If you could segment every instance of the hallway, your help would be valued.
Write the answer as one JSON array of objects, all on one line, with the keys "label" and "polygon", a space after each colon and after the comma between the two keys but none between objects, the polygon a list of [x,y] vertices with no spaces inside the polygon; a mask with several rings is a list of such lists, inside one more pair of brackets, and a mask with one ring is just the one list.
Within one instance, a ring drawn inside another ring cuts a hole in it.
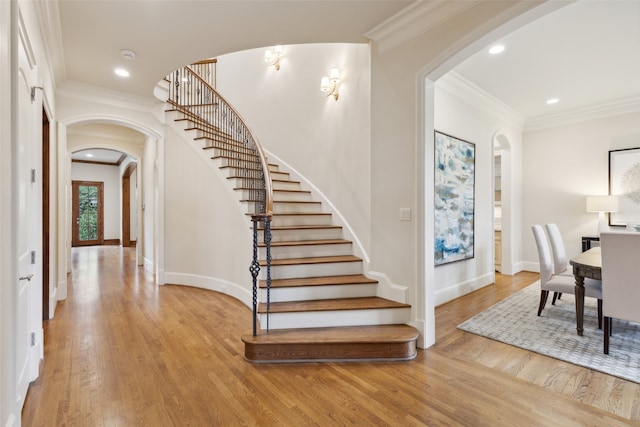
[{"label": "hallway", "polygon": [[[437,309],[439,345],[420,353],[411,362],[271,364],[255,365],[244,361],[241,334],[251,329],[251,310],[232,298],[210,291],[184,286],[157,286],[135,263],[135,249],[112,246],[73,248],[73,273],[69,276],[68,299],[59,304],[53,320],[45,322],[45,357],[38,380],[32,384],[23,411],[23,426],[226,426],[249,425],[271,426],[334,425],[380,426],[435,425],[629,425],[625,421],[562,392],[549,390],[549,386],[513,376],[487,364],[500,365],[503,359],[518,360],[541,371],[568,370],[567,365],[457,330],[457,323],[538,278],[533,272],[504,277],[503,283],[475,292],[473,298],[462,298]],[[598,376],[594,374],[590,385],[598,387]],[[472,360],[483,353],[483,362]]]}]

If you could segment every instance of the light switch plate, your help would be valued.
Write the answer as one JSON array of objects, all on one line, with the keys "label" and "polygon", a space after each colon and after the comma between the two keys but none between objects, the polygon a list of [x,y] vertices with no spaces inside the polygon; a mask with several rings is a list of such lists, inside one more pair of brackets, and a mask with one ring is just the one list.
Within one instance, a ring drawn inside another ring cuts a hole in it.
[{"label": "light switch plate", "polygon": [[411,209],[409,208],[400,208],[400,220],[403,221],[410,221],[411,219]]}]

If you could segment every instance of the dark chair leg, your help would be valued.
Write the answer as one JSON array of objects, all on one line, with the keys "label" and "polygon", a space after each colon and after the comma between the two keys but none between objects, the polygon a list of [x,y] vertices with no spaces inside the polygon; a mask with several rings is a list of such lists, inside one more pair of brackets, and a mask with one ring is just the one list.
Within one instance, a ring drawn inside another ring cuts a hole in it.
[{"label": "dark chair leg", "polygon": [[552,300],[552,305],[555,305],[557,299],[558,301],[559,297],[561,294],[557,292],[554,292]]},{"label": "dark chair leg", "polygon": [[543,290],[542,289],[541,294],[538,312],[538,314],[536,315],[540,316],[542,311],[544,308],[548,299],[549,291]]},{"label": "dark chair leg", "polygon": [[562,295],[562,293],[558,292],[557,295],[558,295],[557,299],[560,300]]},{"label": "dark chair leg", "polygon": [[609,317],[604,317],[604,329],[603,333],[604,339],[604,354],[609,354],[609,340],[610,334],[611,318]]},{"label": "dark chair leg", "polygon": [[601,299],[598,299],[597,301],[597,305],[598,325],[598,329],[602,329],[603,312],[602,308],[602,304],[603,304]]}]

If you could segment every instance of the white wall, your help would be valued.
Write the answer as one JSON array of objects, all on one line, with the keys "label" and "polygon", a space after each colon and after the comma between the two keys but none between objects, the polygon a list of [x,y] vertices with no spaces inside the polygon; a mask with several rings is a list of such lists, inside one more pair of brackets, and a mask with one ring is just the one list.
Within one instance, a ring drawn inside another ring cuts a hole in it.
[{"label": "white wall", "polygon": [[121,217],[120,201],[121,199],[121,182],[119,174],[119,169],[117,166],[72,162],[71,171],[71,177],[72,181],[82,181],[103,182],[104,236],[105,240],[117,239],[120,243]]},{"label": "white wall", "polygon": [[581,249],[581,237],[595,235],[598,227],[598,213],[586,213],[586,196],[608,194],[608,150],[640,147],[640,112],[586,121],[524,133],[523,164],[523,183],[522,244],[524,268],[533,271],[538,271],[539,267],[537,253],[531,230],[532,225],[554,222],[560,227],[569,257],[579,253]]},{"label": "white wall", "polygon": [[165,206],[166,242],[165,249],[166,283],[196,286],[229,294],[240,300],[247,305],[251,306],[251,276],[248,270],[252,260],[252,242],[251,223],[240,202],[241,193],[233,191],[231,181],[226,179],[226,170],[221,170],[196,142],[187,139],[187,132],[168,127],[165,136],[165,152],[167,160],[165,172]]},{"label": "white wall", "polygon": [[[494,233],[493,208],[494,204],[493,181],[494,139],[497,133],[510,135],[508,142],[509,148],[505,156],[521,150],[522,121],[518,121],[508,109],[489,99],[480,100],[481,94],[474,92],[473,88],[455,76],[446,76],[435,83],[435,128],[439,131],[475,144],[476,161],[475,166],[475,193],[474,258],[441,265],[435,267],[435,291],[436,305],[446,302],[486,285],[494,283]],[[503,179],[518,179],[519,168],[507,175]]]},{"label": "white wall", "polygon": [[[280,71],[268,66],[263,60],[265,49],[254,49],[218,57],[217,72],[217,89],[238,111],[266,150],[298,172],[324,194],[344,217],[367,253],[370,243],[370,162],[370,65],[369,44],[308,44],[284,46]],[[338,101],[324,96],[320,89],[320,79],[334,66],[342,70]]]}]

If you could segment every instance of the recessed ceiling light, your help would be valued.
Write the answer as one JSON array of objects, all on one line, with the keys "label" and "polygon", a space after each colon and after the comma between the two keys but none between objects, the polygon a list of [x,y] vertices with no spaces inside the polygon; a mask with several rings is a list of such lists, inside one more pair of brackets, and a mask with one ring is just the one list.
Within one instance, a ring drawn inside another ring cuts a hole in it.
[{"label": "recessed ceiling light", "polygon": [[546,101],[546,103],[549,105],[551,105],[559,102],[559,99],[557,98],[551,98]]},{"label": "recessed ceiling light", "polygon": [[489,49],[489,53],[493,55],[498,54],[504,51],[505,47],[504,45],[494,45]]},{"label": "recessed ceiling light", "polygon": [[93,154],[89,153],[88,154],[87,152],[86,157],[93,157]]},{"label": "recessed ceiling light", "polygon": [[117,68],[116,67],[115,72],[118,76],[125,77],[129,77],[130,75],[130,73],[126,70],[122,68]]}]

